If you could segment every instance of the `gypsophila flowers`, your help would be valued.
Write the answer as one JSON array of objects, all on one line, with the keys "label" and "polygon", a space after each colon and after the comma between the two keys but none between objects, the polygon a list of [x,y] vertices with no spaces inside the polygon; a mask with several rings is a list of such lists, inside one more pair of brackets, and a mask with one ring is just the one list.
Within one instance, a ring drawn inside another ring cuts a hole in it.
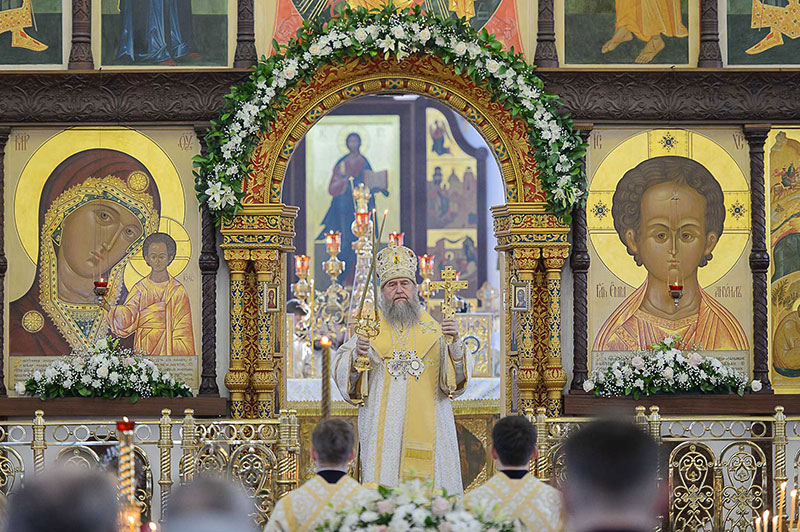
[{"label": "gypsophila flowers", "polygon": [[529,141],[535,156],[550,210],[569,224],[573,208],[582,205],[585,199],[585,173],[580,162],[586,148],[569,118],[559,113],[557,95],[543,93],[543,83],[521,54],[504,50],[501,42],[484,30],[478,32],[465,21],[439,17],[432,13],[424,13],[418,4],[413,10],[398,11],[388,4],[384,9],[371,11],[346,7],[327,23],[320,18],[303,26],[295,39],[276,47],[275,53],[258,64],[247,82],[233,87],[226,99],[227,105],[219,118],[213,121],[206,137],[208,154],[195,156],[196,191],[199,203],[207,205],[214,218],[231,218],[241,206],[243,180],[247,174],[251,155],[259,140],[260,133],[268,130],[289,101],[288,90],[301,83],[306,83],[319,68],[358,57],[402,60],[413,55],[433,55],[452,67],[456,74],[467,77],[490,92],[494,99],[527,124]]},{"label": "gypsophila flowers", "polygon": [[162,373],[152,361],[135,353],[129,349],[120,347],[118,338],[104,338],[84,351],[74,352],[53,362],[43,372],[35,370],[27,381],[15,383],[15,391],[20,395],[26,394],[44,399],[59,397],[100,397],[110,399],[129,397],[134,402],[141,397],[192,397],[191,388],[186,384],[178,381],[168,372]]},{"label": "gypsophila flowers", "polygon": [[671,336],[652,346],[652,351],[637,354],[629,360],[615,360],[605,371],[595,371],[583,384],[584,391],[600,396],[633,396],[636,400],[642,395],[649,395],[657,393],[683,393],[692,392],[715,393],[736,393],[741,396],[747,391],[758,392],[761,388],[761,382],[756,380],[750,382],[744,374],[726,366],[717,358],[704,356],[695,350],[683,350],[679,348],[681,339],[677,336]]}]

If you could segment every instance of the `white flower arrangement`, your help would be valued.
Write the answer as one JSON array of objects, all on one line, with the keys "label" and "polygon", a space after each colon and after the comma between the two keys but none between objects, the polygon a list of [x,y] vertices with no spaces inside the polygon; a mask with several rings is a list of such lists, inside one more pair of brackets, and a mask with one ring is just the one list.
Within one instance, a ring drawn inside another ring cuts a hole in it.
[{"label": "white flower arrangement", "polygon": [[695,350],[682,350],[680,347],[681,337],[667,337],[661,342],[652,346],[652,350],[635,355],[629,360],[615,360],[605,371],[594,371],[584,383],[583,388],[587,393],[592,392],[598,396],[623,396],[630,395],[637,400],[642,395],[649,395],[657,393],[684,393],[691,392],[714,393],[736,393],[742,397],[747,390],[757,392],[761,390],[763,384],[757,380],[749,381],[745,375],[738,371],[728,367],[716,358],[702,355]]},{"label": "white flower arrangement", "polygon": [[557,95],[543,93],[543,83],[521,54],[505,51],[501,42],[484,30],[480,33],[474,30],[465,19],[457,20],[422,13],[420,8],[398,11],[390,4],[381,10],[345,9],[336,17],[326,23],[320,21],[305,25],[286,46],[275,45],[275,54],[261,61],[248,81],[232,88],[227,108],[213,124],[206,137],[208,156],[196,156],[196,190],[200,204],[207,204],[214,217],[230,217],[238,210],[251,153],[257,144],[260,132],[268,130],[278,110],[287,104],[286,90],[310,77],[318,69],[326,65],[356,57],[394,56],[399,62],[412,54],[432,54],[453,65],[456,74],[465,75],[490,91],[499,102],[528,124],[530,137],[551,211],[569,223],[572,209],[584,201],[585,175],[580,161],[586,148],[569,118],[559,113]]},{"label": "white flower arrangement", "polygon": [[368,490],[351,500],[349,504],[335,513],[317,528],[317,532],[331,532],[335,531],[352,532],[358,531],[381,532],[410,531],[469,532],[491,531],[498,532],[511,532],[519,529],[513,522],[495,514],[495,506],[475,509],[471,512],[466,510],[456,496],[451,496],[417,480],[413,480],[402,484],[395,488],[379,487],[375,490]]},{"label": "white flower arrangement", "polygon": [[118,339],[104,338],[84,351],[74,352],[53,362],[42,371],[37,370],[24,382],[15,382],[15,391],[20,395],[26,394],[43,399],[61,397],[99,397],[113,399],[128,397],[134,402],[139,398],[154,397],[192,397],[191,388],[186,384],[178,381],[168,372],[161,372],[153,362],[129,349],[120,347]]}]

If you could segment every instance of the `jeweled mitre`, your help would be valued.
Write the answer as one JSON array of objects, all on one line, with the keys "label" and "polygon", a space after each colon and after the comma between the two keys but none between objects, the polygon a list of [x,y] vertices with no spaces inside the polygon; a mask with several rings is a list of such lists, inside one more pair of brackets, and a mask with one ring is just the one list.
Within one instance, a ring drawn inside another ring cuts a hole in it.
[{"label": "jeweled mitre", "polygon": [[378,252],[376,262],[376,268],[381,286],[392,280],[400,278],[407,278],[416,283],[417,258],[414,252],[410,249],[404,246],[389,246]]}]

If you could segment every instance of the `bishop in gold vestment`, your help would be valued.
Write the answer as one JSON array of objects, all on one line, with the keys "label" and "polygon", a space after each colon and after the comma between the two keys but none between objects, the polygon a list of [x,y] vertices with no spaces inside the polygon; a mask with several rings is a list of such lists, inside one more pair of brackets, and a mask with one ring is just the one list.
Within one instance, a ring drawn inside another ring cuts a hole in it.
[{"label": "bishop in gold vestment", "polygon": [[[394,486],[401,481],[416,478],[430,480],[450,493],[462,493],[462,486],[458,445],[451,398],[463,393],[468,381],[471,365],[460,340],[447,344],[442,334],[458,334],[455,320],[443,320],[441,326],[426,312],[421,310],[415,282],[417,259],[411,250],[402,246],[390,246],[380,251],[377,260],[377,270],[381,283],[381,300],[380,335],[370,340],[354,336],[337,350],[333,365],[337,385],[346,401],[359,405],[358,426],[363,482]],[[364,375],[355,371],[354,362],[359,351],[368,354],[370,368]],[[362,397],[361,382],[365,377],[368,381],[368,396]]]}]

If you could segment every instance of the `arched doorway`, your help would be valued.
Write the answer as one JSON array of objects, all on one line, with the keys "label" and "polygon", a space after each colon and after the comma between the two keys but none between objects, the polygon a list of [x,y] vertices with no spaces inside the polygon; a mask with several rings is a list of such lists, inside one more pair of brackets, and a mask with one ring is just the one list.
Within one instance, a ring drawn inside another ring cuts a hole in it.
[{"label": "arched doorway", "polygon": [[[263,134],[251,158],[251,171],[244,184],[243,209],[222,227],[224,255],[231,272],[231,361],[225,383],[231,393],[233,417],[272,417],[280,407],[283,359],[281,346],[285,321],[285,309],[270,314],[261,300],[268,285],[285,285],[287,276],[286,254],[293,250],[294,225],[297,209],[282,203],[286,170],[297,143],[320,118],[344,102],[366,95],[409,93],[430,97],[463,116],[484,138],[501,171],[506,203],[492,208],[497,248],[506,257],[503,285],[505,311],[503,322],[504,339],[503,404],[508,411],[515,396],[517,409],[528,412],[542,405],[553,415],[561,411],[561,392],[567,378],[561,364],[560,317],[561,270],[568,254],[567,234],[570,228],[547,210],[546,194],[539,180],[538,165],[528,141],[528,124],[493,99],[493,95],[432,55],[397,60],[391,59],[350,60],[318,69],[308,83],[288,90],[289,105],[279,113],[271,129]],[[524,298],[518,299],[511,287],[523,287]]]}]

